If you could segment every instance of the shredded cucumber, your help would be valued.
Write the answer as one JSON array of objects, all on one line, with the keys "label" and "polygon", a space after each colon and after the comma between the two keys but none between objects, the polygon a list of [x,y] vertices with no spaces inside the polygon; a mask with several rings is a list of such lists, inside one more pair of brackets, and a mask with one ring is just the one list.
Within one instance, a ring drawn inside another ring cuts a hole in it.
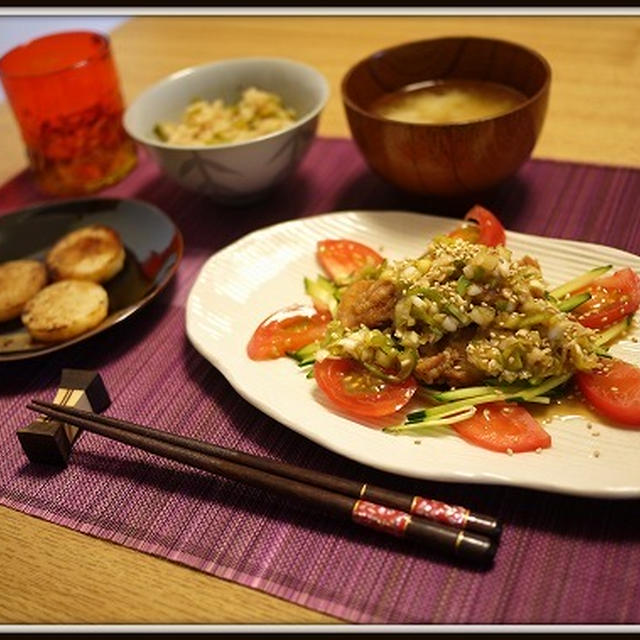
[{"label": "shredded cucumber", "polygon": [[549,292],[548,291],[548,296],[553,299],[559,301],[567,295],[579,289],[588,285],[612,268],[612,265],[606,265],[594,268],[556,288]]},{"label": "shredded cucumber", "polygon": [[501,394],[499,387],[485,386],[476,386],[474,387],[465,387],[453,390],[444,391],[440,392],[436,391],[429,392],[429,397],[430,397],[437,402],[442,403],[450,402],[455,400],[471,398],[492,393]]},{"label": "shredded cucumber", "polygon": [[319,274],[316,280],[312,280],[306,277],[304,279],[304,285],[305,291],[312,299],[320,308],[327,308],[334,319],[336,317],[338,302],[338,288],[332,281]]},{"label": "shredded cucumber", "polygon": [[588,292],[583,292],[569,297],[561,301],[556,305],[559,310],[564,312],[568,312],[573,310],[588,300],[593,296]]},{"label": "shredded cucumber", "polygon": [[303,367],[315,363],[315,356],[321,344],[317,341],[309,344],[301,348],[294,352],[287,353],[288,356],[294,359],[298,362],[298,366]]},{"label": "shredded cucumber", "polygon": [[605,345],[609,342],[618,337],[628,329],[631,324],[632,318],[632,313],[610,327],[599,333],[594,343],[599,347]]},{"label": "shredded cucumber", "polygon": [[409,431],[415,435],[420,435],[420,431],[433,427],[453,424],[467,419],[475,415],[477,408],[473,406],[447,417],[433,418],[416,422],[412,424],[406,424],[389,427],[382,429],[386,433],[405,433]]},{"label": "shredded cucumber", "polygon": [[534,400],[534,398],[542,396],[557,387],[565,383],[572,377],[573,373],[568,373],[556,376],[553,376],[536,386],[521,391],[512,395],[511,399],[521,398],[525,402]]},{"label": "shredded cucumber", "polygon": [[454,401],[420,410],[409,413],[405,419],[409,422],[415,422],[434,417],[448,417],[468,408],[475,405],[502,400],[506,399],[504,395],[499,393],[492,392],[481,395]]},{"label": "shredded cucumber", "polygon": [[549,404],[552,400],[545,394],[568,381],[573,374],[565,374],[554,376],[537,385],[525,388],[480,386],[476,387],[471,387],[431,394],[432,399],[443,402],[443,404],[411,412],[407,415],[403,424],[384,429],[385,432],[396,433],[416,433],[416,430],[444,424],[451,424],[466,419],[474,414],[478,405],[498,401],[528,402],[542,404]]}]

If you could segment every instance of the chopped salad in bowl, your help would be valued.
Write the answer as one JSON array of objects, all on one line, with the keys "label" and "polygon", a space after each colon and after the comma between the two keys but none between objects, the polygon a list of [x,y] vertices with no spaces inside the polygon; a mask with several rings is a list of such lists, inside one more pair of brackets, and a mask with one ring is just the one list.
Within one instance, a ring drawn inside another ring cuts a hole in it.
[{"label": "chopped salad in bowl", "polygon": [[[526,408],[532,404],[546,404],[576,388],[596,412],[623,427],[640,428],[640,368],[610,356],[609,345],[625,333],[640,303],[640,277],[629,267],[611,273],[609,265],[599,266],[550,291],[535,257],[514,258],[506,245],[505,229],[493,214],[479,205],[469,211],[462,226],[447,235],[434,237],[420,256],[389,262],[374,249],[347,239],[326,239],[318,242],[316,257],[325,274],[303,280],[312,304],[293,306],[274,313],[259,325],[247,345],[248,356],[256,361],[292,356],[308,373],[335,408],[358,419],[397,416],[397,424],[383,429],[390,434],[427,435],[434,426],[449,425],[466,441],[490,450],[509,453],[537,451],[551,446],[551,437]],[[408,412],[409,401],[422,406]]]}]

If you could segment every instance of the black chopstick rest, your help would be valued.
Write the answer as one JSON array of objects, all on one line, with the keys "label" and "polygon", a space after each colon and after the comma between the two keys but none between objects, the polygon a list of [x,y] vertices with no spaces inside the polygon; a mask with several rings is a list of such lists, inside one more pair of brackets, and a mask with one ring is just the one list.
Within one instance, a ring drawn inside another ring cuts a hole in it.
[{"label": "black chopstick rest", "polygon": [[[44,420],[40,418],[29,424],[21,427],[17,431],[17,437],[26,456],[32,462],[62,467],[66,466],[73,446],[79,434],[79,430],[63,421]],[[110,398],[101,376],[97,371],[74,369],[63,369],[58,389],[53,404],[90,409],[95,413],[102,412],[110,405]]]},{"label": "black chopstick rest", "polygon": [[[419,517],[360,498],[355,498],[311,484],[242,464],[241,462],[218,456],[197,449],[195,444],[208,445],[199,441],[191,441],[189,447],[182,443],[182,437],[176,436],[140,425],[122,422],[112,418],[34,400],[28,408],[56,419],[62,419],[80,428],[178,462],[292,498],[335,515],[346,517],[360,524],[394,535],[404,537],[420,542],[423,547],[469,561],[486,564],[492,560],[497,548],[497,542],[485,536]],[[179,442],[169,442],[166,437],[175,438]]]}]

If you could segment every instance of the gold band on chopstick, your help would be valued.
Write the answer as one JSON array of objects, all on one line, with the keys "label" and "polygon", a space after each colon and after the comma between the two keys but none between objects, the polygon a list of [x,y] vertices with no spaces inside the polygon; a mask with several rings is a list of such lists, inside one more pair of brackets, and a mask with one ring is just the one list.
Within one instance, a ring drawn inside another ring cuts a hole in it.
[{"label": "gold band on chopstick", "polygon": [[454,544],[454,549],[457,553],[463,540],[465,535],[463,530],[460,530],[457,536],[456,537]]}]

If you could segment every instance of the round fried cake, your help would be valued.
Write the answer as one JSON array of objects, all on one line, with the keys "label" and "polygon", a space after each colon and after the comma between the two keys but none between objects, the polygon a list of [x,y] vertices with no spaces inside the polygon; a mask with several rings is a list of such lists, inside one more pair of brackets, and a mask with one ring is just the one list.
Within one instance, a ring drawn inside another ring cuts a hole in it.
[{"label": "round fried cake", "polygon": [[44,287],[47,281],[47,274],[44,264],[35,260],[24,259],[5,262],[0,265],[0,323],[20,316],[26,303]]},{"label": "round fried cake", "polygon": [[125,250],[119,234],[113,229],[104,225],[95,224],[78,229],[63,236],[52,248],[46,256],[46,265],[53,280],[57,281],[66,279],[83,280],[101,283],[109,280],[113,277],[123,268],[125,259]]},{"label": "round fried cake", "polygon": [[53,343],[69,340],[94,328],[108,315],[108,296],[106,290],[99,284],[84,280],[63,280],[45,287],[27,303],[22,314],[22,321],[32,338],[40,342]]}]

